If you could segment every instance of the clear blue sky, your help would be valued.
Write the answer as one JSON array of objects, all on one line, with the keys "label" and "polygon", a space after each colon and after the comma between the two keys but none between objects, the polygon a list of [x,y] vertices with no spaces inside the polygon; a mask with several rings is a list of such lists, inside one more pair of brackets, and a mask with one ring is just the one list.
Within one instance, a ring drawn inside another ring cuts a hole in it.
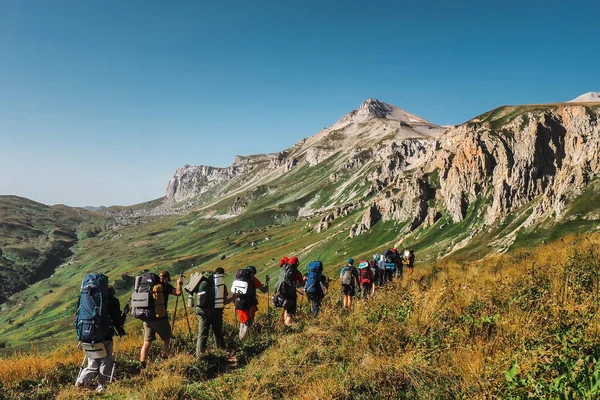
[{"label": "clear blue sky", "polygon": [[175,169],[186,164],[230,165],[234,156],[279,151],[333,123],[370,96],[385,101],[439,124],[457,124],[499,105],[567,101],[587,91],[600,91],[599,1],[373,1],[174,1],[0,0],[0,194],[15,194],[48,204],[91,205],[133,204],[161,197]]}]

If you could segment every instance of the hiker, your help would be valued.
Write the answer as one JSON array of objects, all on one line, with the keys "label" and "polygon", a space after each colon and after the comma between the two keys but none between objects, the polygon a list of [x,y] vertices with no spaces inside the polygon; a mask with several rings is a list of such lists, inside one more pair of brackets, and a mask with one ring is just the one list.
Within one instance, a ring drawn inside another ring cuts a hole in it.
[{"label": "hiker", "polygon": [[363,259],[359,264],[359,282],[361,290],[361,299],[366,301],[371,293],[372,288],[374,280],[373,279],[373,274],[369,262]]},{"label": "hiker", "polygon": [[372,296],[374,296],[376,287],[379,280],[379,269],[377,263],[377,255],[374,255],[373,261],[372,259],[370,263],[370,267],[372,274],[371,295]]},{"label": "hiker", "polygon": [[239,339],[243,340],[247,334],[254,320],[256,312],[258,309],[258,299],[256,296],[256,289],[260,290],[261,292],[266,293],[268,289],[269,277],[266,278],[266,285],[263,285],[256,276],[257,271],[254,266],[249,266],[244,270],[238,270],[236,273],[236,280],[242,280],[247,283],[247,290],[243,293],[238,293],[235,300],[235,309],[240,323],[239,334]]},{"label": "hiker", "polygon": [[389,249],[384,252],[385,270],[385,282],[392,282],[397,266],[396,261],[397,263],[397,249],[393,248],[394,249]]},{"label": "hiker", "polygon": [[321,261],[314,261],[309,264],[308,271],[304,276],[304,290],[311,305],[311,310],[314,318],[318,317],[320,307],[326,291],[329,286],[328,280],[326,276],[322,274],[323,270],[323,265]]},{"label": "hiker", "polygon": [[414,268],[414,263],[415,259],[414,250],[410,249],[411,250],[406,249],[408,250],[405,250],[402,257],[402,262],[401,260],[402,265],[408,268],[408,273],[412,275]]},{"label": "hiker", "polygon": [[[107,383],[111,378],[113,369],[113,360],[112,356],[113,344],[113,336],[116,332],[120,337],[126,334],[123,326],[130,308],[127,304],[121,313],[119,300],[115,296],[115,290],[112,285],[108,285],[108,295],[106,298],[106,310],[108,317],[108,325],[105,336],[100,340],[105,349],[105,353],[104,357],[96,358],[91,358],[87,351],[88,361],[87,367],[81,370],[76,381],[75,386],[86,386],[97,376],[98,384],[96,391],[100,393],[104,391]],[[84,350],[87,347],[83,344]]]},{"label": "hiker", "polygon": [[224,306],[234,301],[238,295],[234,293],[230,299],[229,294],[226,286],[223,282],[224,269],[220,267],[214,271],[214,274],[207,274],[202,279],[206,280],[204,286],[200,280],[198,293],[207,292],[212,293],[212,295],[203,307],[196,303],[194,309],[199,318],[198,336],[196,347],[196,357],[200,356],[202,352],[206,350],[210,326],[212,328],[217,348],[225,348],[223,333],[223,316]]},{"label": "hiker", "polygon": [[[280,275],[275,288],[275,292],[272,298],[273,307],[283,307],[282,314],[284,318],[284,324],[288,327],[292,325],[294,316],[297,311],[297,288],[301,287],[303,282],[303,276],[298,270],[299,261],[297,257],[291,257],[281,266]],[[283,258],[281,262],[285,262]]]},{"label": "hiker", "polygon": [[164,312],[156,310],[156,314],[161,316],[155,316],[143,322],[144,330],[144,343],[141,349],[140,356],[140,362],[143,368],[147,363],[147,358],[151,342],[156,339],[156,332],[163,341],[163,346],[160,355],[161,358],[167,358],[172,334],[171,327],[166,311],[168,307],[168,299],[169,295],[181,296],[182,292],[182,277],[178,278],[176,288],[170,284],[170,276],[168,271],[164,270],[158,274],[159,279],[160,289],[162,289],[162,296],[164,300]]},{"label": "hiker", "polygon": [[359,285],[358,270],[354,266],[354,260],[351,258],[348,259],[348,264],[341,269],[340,276],[340,281],[342,286],[343,300],[343,307],[349,309],[351,308],[352,298],[355,294],[356,290],[355,288]]},{"label": "hiker", "polygon": [[381,288],[385,285],[386,281],[386,267],[385,260],[383,255],[378,255],[377,263],[378,269],[378,284]]}]

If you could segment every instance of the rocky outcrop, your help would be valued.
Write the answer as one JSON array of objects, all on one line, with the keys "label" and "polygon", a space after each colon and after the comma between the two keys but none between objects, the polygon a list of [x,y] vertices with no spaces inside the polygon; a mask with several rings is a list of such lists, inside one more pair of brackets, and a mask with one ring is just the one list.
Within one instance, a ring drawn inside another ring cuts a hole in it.
[{"label": "rocky outcrop", "polygon": [[270,161],[269,166],[271,170],[283,167],[284,171],[287,172],[294,168],[298,164],[298,160],[295,158],[290,158],[288,150],[283,152],[277,153],[276,157],[275,157]]},{"label": "rocky outcrop", "polygon": [[[491,225],[510,212],[535,201],[532,212],[524,226],[529,225],[549,216],[561,218],[567,208],[568,200],[582,191],[593,176],[600,174],[600,129],[598,123],[598,108],[566,104],[547,108],[531,107],[502,107],[460,126],[450,129],[432,144],[426,143],[419,147],[411,147],[411,141],[405,141],[377,151],[379,168],[368,177],[374,182],[384,182],[370,188],[365,194],[371,196],[382,190],[387,195],[376,200],[350,232],[350,236],[355,236],[369,229],[379,219],[407,222],[407,231],[424,224],[433,224],[440,216],[442,211],[448,213],[454,222],[463,221],[470,205],[483,198],[485,206],[478,211],[484,225]],[[407,155],[415,160],[415,168],[410,169],[405,162]],[[395,189],[388,191],[384,190],[391,185]]]},{"label": "rocky outcrop", "polygon": [[479,197],[488,196],[490,201],[485,213],[485,223],[491,224],[507,213],[541,196],[541,200],[530,218],[530,222],[539,218],[547,212],[560,216],[564,210],[566,199],[580,191],[587,183],[589,177],[600,173],[600,135],[596,112],[582,106],[560,106],[543,110],[518,113],[511,121],[502,121],[505,112],[514,113],[521,110],[502,110],[499,118],[481,123],[466,124],[450,131],[439,140],[439,146],[444,150],[435,155],[431,164],[439,169],[442,198],[454,222],[462,220],[469,205]]},{"label": "rocky outcrop", "polygon": [[168,183],[165,195],[167,199],[177,202],[199,195],[205,192],[213,186],[232,179],[242,172],[246,172],[252,169],[252,165],[242,166],[233,165],[227,168],[220,168],[202,165],[196,166],[185,165],[184,167],[177,169],[175,173]]}]

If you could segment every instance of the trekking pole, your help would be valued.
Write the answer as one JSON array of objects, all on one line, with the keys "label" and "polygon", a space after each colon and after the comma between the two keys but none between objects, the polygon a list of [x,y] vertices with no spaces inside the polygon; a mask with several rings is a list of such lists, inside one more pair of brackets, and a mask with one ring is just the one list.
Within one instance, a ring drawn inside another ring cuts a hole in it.
[{"label": "trekking pole", "polygon": [[[84,354],[82,362],[80,368],[78,375],[77,373],[76,384],[77,382],[77,380],[81,374],[82,370],[83,370],[86,358],[86,354],[84,349]],[[81,344],[81,342],[78,342],[78,346],[76,347],[80,348]]]},{"label": "trekking pole", "polygon": [[271,303],[270,292],[269,282],[267,279],[267,294],[268,296],[267,301],[268,313],[267,311],[268,325],[267,325],[269,328],[269,334],[271,333],[270,330],[270,301]]},{"label": "trekking pole", "polygon": [[192,342],[193,341],[193,337],[191,328],[188,316],[187,309],[186,305],[184,304],[183,306],[187,324],[188,328],[188,330],[190,337],[190,342]]},{"label": "trekking pole", "polygon": [[172,334],[174,333],[175,322],[176,318],[176,314],[177,310],[178,302],[180,296],[176,296],[176,302],[175,309],[173,314],[172,329],[171,335]]},{"label": "trekking pole", "polygon": [[118,357],[119,349],[122,338],[122,337],[120,334],[119,337],[116,348],[115,356],[113,362],[113,364],[109,382],[112,383],[115,369],[115,365]]},{"label": "trekking pole", "polygon": [[300,309],[302,309],[302,307],[304,299],[304,293],[300,292],[302,291],[296,291],[302,296],[300,305]]}]

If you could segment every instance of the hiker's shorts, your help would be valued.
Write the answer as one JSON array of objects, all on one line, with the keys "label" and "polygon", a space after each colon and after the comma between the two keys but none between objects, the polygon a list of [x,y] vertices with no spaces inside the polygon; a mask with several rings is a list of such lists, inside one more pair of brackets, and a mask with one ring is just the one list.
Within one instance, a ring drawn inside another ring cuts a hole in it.
[{"label": "hiker's shorts", "polygon": [[352,285],[346,285],[342,284],[342,290],[344,295],[353,296],[355,295],[355,287]]},{"label": "hiker's shorts", "polygon": [[295,297],[288,299],[286,299],[283,306],[284,310],[289,314],[287,315],[292,315],[296,313],[297,309],[297,298],[295,295]]},{"label": "hiker's shorts", "polygon": [[150,342],[156,340],[156,332],[159,336],[163,341],[165,341],[171,338],[171,327],[168,318],[155,319],[157,320],[144,321],[144,342]]}]

